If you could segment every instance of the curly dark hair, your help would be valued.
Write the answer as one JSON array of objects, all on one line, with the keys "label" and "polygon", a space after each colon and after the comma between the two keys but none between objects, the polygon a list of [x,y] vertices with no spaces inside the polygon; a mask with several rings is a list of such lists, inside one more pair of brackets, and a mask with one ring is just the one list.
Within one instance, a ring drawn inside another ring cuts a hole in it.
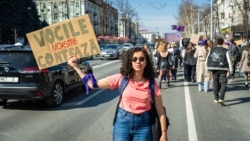
[{"label": "curly dark hair", "polygon": [[151,60],[149,55],[145,49],[140,47],[133,47],[135,48],[131,48],[124,52],[121,59],[121,65],[120,72],[126,79],[133,78],[135,73],[132,67],[132,58],[134,53],[142,51],[146,59],[147,64],[146,65],[144,69],[143,75],[144,79],[151,80],[149,79],[154,78],[154,71],[153,64],[152,60]]}]

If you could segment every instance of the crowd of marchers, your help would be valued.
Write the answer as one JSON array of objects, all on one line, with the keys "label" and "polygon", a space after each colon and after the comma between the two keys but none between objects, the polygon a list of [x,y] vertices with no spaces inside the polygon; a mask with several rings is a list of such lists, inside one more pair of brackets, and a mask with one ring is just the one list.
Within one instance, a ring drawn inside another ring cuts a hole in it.
[{"label": "crowd of marchers", "polygon": [[172,82],[177,79],[177,69],[183,69],[184,73],[184,81],[193,83],[197,83],[198,91],[203,91],[205,92],[212,91],[214,95],[214,102],[225,106],[224,101],[225,95],[228,82],[231,83],[233,82],[236,76],[235,75],[236,70],[240,71],[239,72],[239,78],[242,73],[244,74],[245,86],[248,87],[248,79],[250,71],[250,44],[244,39],[241,45],[237,45],[234,40],[235,39],[226,40],[220,37],[219,37],[213,41],[212,40],[202,39],[196,43],[191,42],[189,38],[182,38],[178,44],[175,42],[166,42],[162,41],[156,44],[155,49],[153,53],[153,60],[154,61],[158,79],[159,87],[161,88],[163,82],[166,82],[169,87],[172,80]]}]

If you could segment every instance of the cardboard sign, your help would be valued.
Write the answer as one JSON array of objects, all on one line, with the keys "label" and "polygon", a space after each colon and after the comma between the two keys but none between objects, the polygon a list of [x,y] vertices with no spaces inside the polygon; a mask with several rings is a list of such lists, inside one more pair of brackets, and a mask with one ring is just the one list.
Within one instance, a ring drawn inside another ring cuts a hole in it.
[{"label": "cardboard sign", "polygon": [[192,34],[190,39],[190,43],[191,42],[195,44],[198,44],[198,42],[200,38],[201,37],[197,34]]},{"label": "cardboard sign", "polygon": [[235,41],[236,45],[241,45],[243,41],[241,40],[237,40]]},{"label": "cardboard sign", "polygon": [[31,47],[37,63],[39,69],[42,69],[57,65],[68,61],[68,56],[74,56],[80,58],[86,57],[100,53],[100,49],[93,29],[88,14],[72,19],[61,22],[30,33],[26,34],[28,40]]}]

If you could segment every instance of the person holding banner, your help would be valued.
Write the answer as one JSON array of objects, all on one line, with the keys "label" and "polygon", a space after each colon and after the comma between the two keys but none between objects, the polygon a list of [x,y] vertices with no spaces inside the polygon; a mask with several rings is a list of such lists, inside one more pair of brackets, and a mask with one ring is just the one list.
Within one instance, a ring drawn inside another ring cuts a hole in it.
[{"label": "person holding banner", "polygon": [[[150,59],[149,55],[145,49],[140,47],[137,47],[129,49],[122,55],[120,73],[112,75],[102,79],[96,81],[92,75],[91,79],[85,79],[90,75],[83,73],[77,64],[77,58],[73,56],[69,57],[68,64],[77,72],[80,77],[88,87],[92,88],[107,89],[111,89],[120,88],[122,83],[124,79],[128,80],[127,86],[125,88],[122,94],[122,96],[119,102],[116,117],[114,121],[113,132],[113,141],[152,141],[151,122],[150,117],[151,101],[151,97],[149,85],[149,81],[153,79],[154,81],[154,71],[152,62]],[[167,141],[167,122],[163,106],[162,97],[162,93],[157,83],[154,83],[154,94],[155,104],[160,121],[162,134],[160,140],[163,141]]]}]

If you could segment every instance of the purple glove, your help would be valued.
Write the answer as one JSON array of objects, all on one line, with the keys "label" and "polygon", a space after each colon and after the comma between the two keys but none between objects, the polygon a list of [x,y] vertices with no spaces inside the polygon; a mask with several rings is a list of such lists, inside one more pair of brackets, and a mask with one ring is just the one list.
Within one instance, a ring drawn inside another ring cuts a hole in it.
[{"label": "purple glove", "polygon": [[82,78],[82,82],[84,83],[86,90],[86,94],[89,94],[89,88],[87,84],[88,80],[90,79],[94,88],[98,88],[97,82],[93,74],[87,74]]}]

